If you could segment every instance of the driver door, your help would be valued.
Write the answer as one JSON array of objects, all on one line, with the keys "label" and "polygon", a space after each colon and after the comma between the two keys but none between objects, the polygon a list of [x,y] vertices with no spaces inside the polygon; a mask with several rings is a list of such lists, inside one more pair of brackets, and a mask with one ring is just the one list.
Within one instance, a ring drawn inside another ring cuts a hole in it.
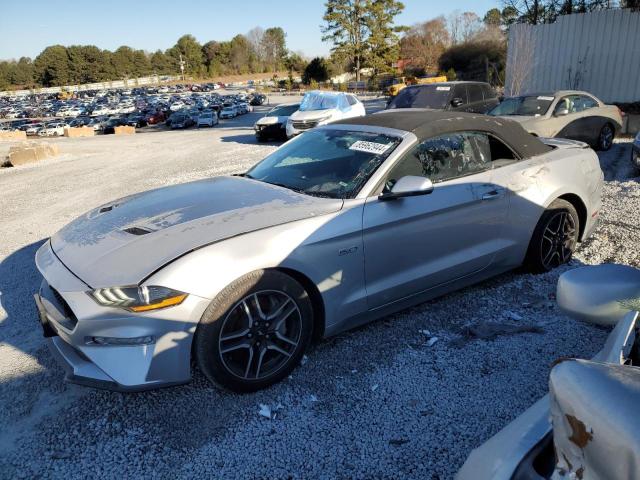
[{"label": "driver door", "polygon": [[434,184],[434,191],[429,195],[412,196],[391,200],[383,200],[376,196],[368,197],[363,214],[363,239],[365,258],[365,277],[369,309],[375,308],[477,272],[490,265],[500,244],[499,238],[507,220],[508,202],[505,188],[492,184],[491,155],[487,134],[473,132],[462,132],[436,137],[423,141],[398,162],[387,175],[385,188],[389,189],[400,178],[407,175],[416,175],[430,178]]}]

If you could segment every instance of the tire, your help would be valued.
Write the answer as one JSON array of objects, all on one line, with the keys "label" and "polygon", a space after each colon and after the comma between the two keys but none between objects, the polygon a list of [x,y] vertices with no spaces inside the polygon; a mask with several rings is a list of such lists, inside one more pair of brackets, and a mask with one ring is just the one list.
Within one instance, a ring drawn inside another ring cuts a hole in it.
[{"label": "tire", "polygon": [[577,244],[580,226],[577,211],[571,203],[561,199],[555,199],[543,213],[534,230],[528,249],[524,264],[525,269],[533,273],[545,273],[569,261],[574,253]]},{"label": "tire", "polygon": [[224,289],[211,303],[204,313],[194,335],[194,354],[199,368],[211,382],[221,387],[237,392],[253,392],[270,386],[287,377],[299,363],[310,342],[313,328],[313,310],[311,301],[306,291],[297,281],[285,274],[274,270],[260,270],[249,274],[235,281]]},{"label": "tire", "polygon": [[257,135],[256,135],[258,142],[267,142],[268,138],[264,135],[263,134],[259,134]]},{"label": "tire", "polygon": [[606,151],[610,149],[613,144],[613,142],[615,135],[615,129],[610,123],[606,123],[602,128],[599,134],[596,145],[596,149],[600,151]]}]

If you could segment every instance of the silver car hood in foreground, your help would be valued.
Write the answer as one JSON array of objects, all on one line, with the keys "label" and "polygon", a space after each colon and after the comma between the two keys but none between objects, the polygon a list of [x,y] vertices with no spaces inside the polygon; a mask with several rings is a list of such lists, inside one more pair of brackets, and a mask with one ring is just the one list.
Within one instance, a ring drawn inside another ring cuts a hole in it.
[{"label": "silver car hood in foreground", "polygon": [[90,211],[69,224],[51,238],[53,251],[73,273],[90,286],[95,288],[137,284],[150,274],[174,259],[194,249],[231,237],[272,226],[335,212],[342,208],[343,200],[313,197],[293,192],[284,188],[240,177],[218,177],[162,188],[126,197]]}]

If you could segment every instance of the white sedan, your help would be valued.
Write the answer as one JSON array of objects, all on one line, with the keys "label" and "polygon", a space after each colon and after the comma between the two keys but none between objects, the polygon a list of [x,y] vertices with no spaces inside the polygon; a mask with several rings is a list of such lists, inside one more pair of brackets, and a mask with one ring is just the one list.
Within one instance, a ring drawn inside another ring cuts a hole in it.
[{"label": "white sedan", "polygon": [[60,136],[64,135],[64,129],[67,125],[62,122],[55,122],[46,125],[38,131],[38,136]]}]

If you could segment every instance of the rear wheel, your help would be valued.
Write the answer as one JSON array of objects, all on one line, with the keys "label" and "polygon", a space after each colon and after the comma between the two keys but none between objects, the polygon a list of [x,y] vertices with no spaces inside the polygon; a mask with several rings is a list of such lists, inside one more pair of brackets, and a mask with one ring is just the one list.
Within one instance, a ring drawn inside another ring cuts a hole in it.
[{"label": "rear wheel", "polygon": [[195,334],[194,344],[197,363],[205,375],[214,383],[237,392],[251,392],[267,387],[286,377],[299,363],[311,339],[313,316],[311,301],[303,287],[289,276],[277,271],[266,270],[254,272],[234,282],[222,291],[206,310]]},{"label": "rear wheel", "polygon": [[597,149],[601,151],[606,151],[610,149],[613,143],[615,133],[614,129],[611,124],[607,123],[602,128],[599,135],[597,143]]},{"label": "rear wheel", "polygon": [[548,207],[542,215],[533,233],[525,261],[525,268],[534,273],[544,273],[566,263],[570,260],[577,245],[579,229],[579,216],[571,203],[561,199],[557,199]]}]

